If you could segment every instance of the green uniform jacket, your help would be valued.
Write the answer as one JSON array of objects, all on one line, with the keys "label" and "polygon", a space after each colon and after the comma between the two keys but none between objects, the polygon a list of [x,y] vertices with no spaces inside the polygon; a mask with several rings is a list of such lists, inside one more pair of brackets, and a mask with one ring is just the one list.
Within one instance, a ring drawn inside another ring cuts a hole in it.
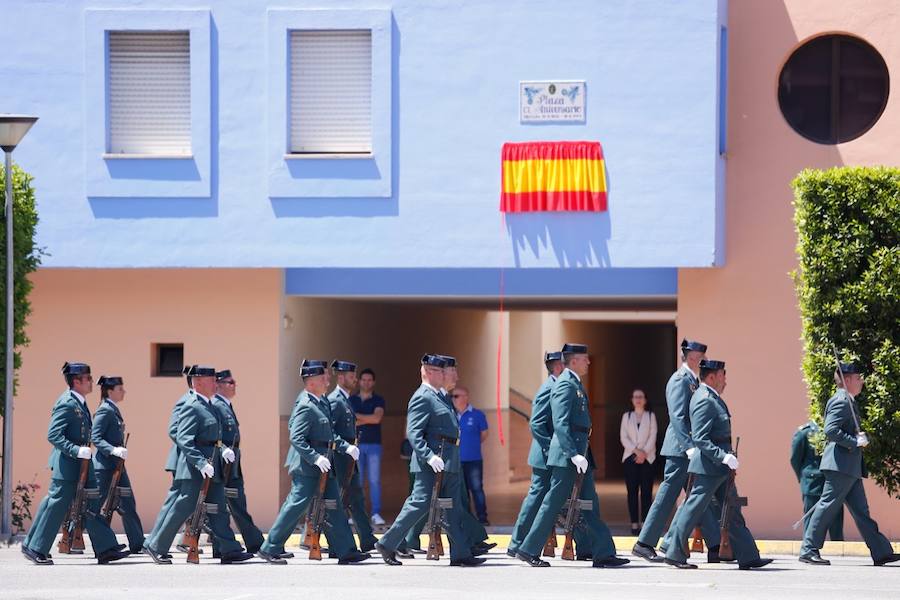
[{"label": "green uniform jacket", "polygon": [[94,416],[90,439],[97,449],[93,461],[95,470],[114,470],[118,463],[118,458],[112,455],[113,448],[124,446],[125,424],[121,412],[113,401],[106,399],[99,406]]},{"label": "green uniform jacket", "polygon": [[[182,407],[179,414],[176,436],[176,443],[179,450],[175,480],[202,480],[202,476],[199,471],[214,456],[217,444],[221,439],[221,432],[222,428],[215,408],[197,395],[193,395]],[[216,467],[215,481],[218,481],[221,474],[220,466],[213,462]]]},{"label": "green uniform jacket", "polygon": [[553,432],[548,451],[547,466],[566,467],[572,465],[570,459],[577,455],[585,456],[593,468],[593,458],[588,446],[591,427],[590,404],[586,393],[580,381],[572,371],[565,369],[558,378],[551,391],[550,402],[552,416]]},{"label": "green uniform jacket", "polygon": [[828,442],[825,447],[820,465],[820,470],[837,471],[853,477],[860,478],[867,477],[868,473],[864,465],[862,449],[857,446],[856,437],[858,431],[851,412],[851,401],[853,405],[852,410],[859,416],[858,405],[844,389],[839,389],[829,400],[826,405],[824,430]]},{"label": "green uniform jacket", "polygon": [[432,456],[439,454],[445,463],[445,470],[449,472],[459,472],[460,468],[458,443],[459,433],[459,424],[455,409],[433,388],[423,383],[413,394],[408,404],[407,425],[407,437],[413,448],[413,454],[410,465],[410,472],[420,472],[424,469],[431,469],[427,462]]},{"label": "green uniform jacket", "polygon": [[86,446],[90,443],[92,421],[88,408],[73,394],[66,390],[54,404],[48,429],[47,439],[53,447],[49,460],[49,465],[53,472],[52,478],[57,480],[74,481],[78,480],[80,472],[80,460],[77,458],[79,447]]},{"label": "green uniform jacket", "polygon": [[730,472],[730,468],[722,462],[726,454],[732,452],[730,413],[723,399],[711,387],[701,384],[693,395],[690,401],[690,421],[693,445],[699,450],[690,461],[689,473],[719,476]]},{"label": "green uniform jacket", "polygon": [[793,437],[791,447],[791,457],[790,461],[801,488],[801,494],[805,496],[821,496],[824,484],[824,477],[819,469],[821,457],[815,453],[815,449],[810,442],[808,436],[817,432],[819,428],[816,424],[810,421],[799,428]]},{"label": "green uniform jacket", "polygon": [[336,444],[343,445],[344,452],[346,449],[346,445],[350,443],[356,444],[356,424],[355,413],[350,405],[347,397],[341,392],[339,388],[335,388],[327,397],[331,412],[335,435],[345,444],[340,444],[336,438]]},{"label": "green uniform jacket", "polygon": [[540,387],[533,401],[529,425],[533,439],[530,448],[528,459],[529,467],[546,469],[550,444],[553,434],[553,425],[550,402],[552,388],[557,379],[551,374]]},{"label": "green uniform jacket", "polygon": [[174,405],[170,415],[170,419],[168,427],[168,435],[172,443],[165,466],[165,470],[175,473],[177,468],[179,457],[179,453],[176,438],[179,416],[181,409],[187,401],[193,397],[193,390],[189,390]]},{"label": "green uniform jacket", "polygon": [[[233,449],[235,456],[235,461],[232,465],[230,479],[239,479],[242,477],[241,466],[241,449],[234,446],[240,441],[240,432],[238,420],[231,404],[222,396],[215,394],[212,399],[212,405],[218,413],[222,428],[222,441],[223,445]],[[224,467],[224,460],[221,465]]]},{"label": "green uniform jacket", "polygon": [[660,456],[684,457],[688,449],[694,446],[691,437],[691,418],[690,413],[691,399],[698,387],[699,382],[691,371],[682,365],[670,378],[666,387],[666,401],[670,420],[660,452]]},{"label": "green uniform jacket", "polygon": [[[330,414],[330,409],[326,400],[318,398],[304,390],[297,399],[289,421],[289,436],[291,444],[285,465],[292,474],[296,472],[303,476],[317,477],[321,474],[314,462],[321,456],[328,456],[329,447],[333,445],[335,437]],[[330,476],[334,476],[333,468]]]}]

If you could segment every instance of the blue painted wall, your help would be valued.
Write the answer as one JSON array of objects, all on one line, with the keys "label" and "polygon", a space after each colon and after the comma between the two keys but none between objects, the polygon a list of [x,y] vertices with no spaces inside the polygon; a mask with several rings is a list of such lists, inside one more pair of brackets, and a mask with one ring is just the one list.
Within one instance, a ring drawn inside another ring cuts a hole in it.
[{"label": "blue painted wall", "polygon": [[[618,268],[708,266],[722,262],[724,171],[719,151],[720,27],[725,24],[723,0],[568,1],[564,5],[543,0],[346,2],[303,0],[290,1],[288,10],[275,10],[264,0],[111,2],[1,0],[0,111],[35,113],[41,118],[14,156],[35,177],[40,211],[39,243],[50,253],[43,263],[50,267],[249,267],[388,269],[532,267],[535,279],[549,268],[585,266]],[[210,120],[194,126],[195,163],[156,160],[122,166],[97,156],[104,111],[102,29],[178,25],[180,17],[173,9],[186,9],[184,27],[192,30],[192,81],[204,106],[193,106],[195,118]],[[285,39],[290,27],[341,25],[366,23],[375,28],[374,108],[375,156],[370,160],[284,161]],[[499,212],[500,147],[504,141],[599,139],[606,157],[610,192],[608,213],[510,215],[503,221]],[[517,112],[519,80],[585,79],[587,83],[587,120],[577,125],[522,125]]]}]

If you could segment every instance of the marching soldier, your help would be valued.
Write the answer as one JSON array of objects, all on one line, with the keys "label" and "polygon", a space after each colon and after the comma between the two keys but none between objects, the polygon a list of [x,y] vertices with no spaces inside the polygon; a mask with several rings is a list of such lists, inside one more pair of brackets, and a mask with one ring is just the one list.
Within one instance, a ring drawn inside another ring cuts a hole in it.
[{"label": "marching soldier", "polygon": [[[110,491],[110,484],[119,459],[125,461],[128,451],[124,446],[125,430],[125,423],[118,405],[123,402],[126,394],[122,377],[114,376],[101,376],[98,380],[101,390],[101,403],[95,414],[90,438],[97,449],[94,459],[94,468],[97,474],[100,491],[99,506],[103,506]],[[136,509],[136,504],[127,471],[123,466],[117,486],[129,491],[119,496],[118,512],[121,516],[131,554],[141,554],[144,541],[143,527]]]},{"label": "marching soldier", "polygon": [[[26,558],[39,565],[52,565],[50,549],[76,493],[82,461],[89,461],[85,488],[93,488],[95,483],[90,446],[92,421],[85,397],[94,387],[89,365],[82,363],[65,363],[61,368],[68,388],[57,400],[53,407],[47,437],[53,447],[49,462],[52,470],[51,483],[47,494],[41,502],[32,523],[30,530],[22,544],[22,551]],[[104,564],[122,559],[130,554],[119,549],[114,533],[104,521],[98,517],[95,504],[84,516],[84,525],[89,535],[99,564]]]},{"label": "marching soldier", "polygon": [[588,442],[591,430],[590,403],[580,379],[588,373],[590,362],[586,345],[566,343],[561,350],[565,368],[553,386],[550,399],[553,429],[546,462],[550,469],[550,485],[536,514],[532,528],[520,545],[516,556],[533,567],[549,567],[550,563],[539,558],[542,549],[555,525],[557,517],[573,489],[577,472],[585,474],[578,498],[591,501],[592,510],[583,514],[585,526],[592,544],[593,566],[599,568],[619,567],[627,564],[630,560],[617,557],[610,530],[600,517],[599,504],[592,473],[594,463]]},{"label": "marching soldier", "polygon": [[[746,525],[737,498],[737,491],[733,483],[732,472],[738,469],[738,458],[733,454],[731,438],[732,434],[730,413],[721,395],[726,385],[725,362],[705,359],[700,362],[700,384],[690,400],[690,422],[693,446],[698,450],[691,457],[688,471],[694,475],[694,482],[686,501],[677,513],[672,525],[672,540],[687,540],[692,530],[700,522],[715,497],[724,509],[727,500],[730,505],[728,520],[729,540],[741,570],[759,568],[771,563],[772,559],[761,559],[753,537]],[[683,569],[694,569],[698,566],[687,562],[685,543],[670,543],[666,552],[665,563]]]},{"label": "marching soldier", "polygon": [[[236,382],[230,370],[216,372],[216,393],[212,399],[212,405],[218,412],[222,426],[222,444],[234,450],[236,460],[231,464],[228,480],[223,482],[226,499],[231,516],[238,528],[249,553],[257,553],[264,539],[262,533],[253,520],[247,509],[247,502],[241,464],[240,437],[240,426],[233,405],[233,401],[236,395]],[[213,558],[218,557],[218,548],[214,538]]]},{"label": "marching soldier", "polygon": [[[210,403],[215,390],[215,369],[205,366],[193,365],[188,372],[192,381],[193,393],[184,403],[178,413],[175,440],[178,452],[175,476],[178,492],[170,507],[160,517],[144,546],[144,551],[158,564],[171,564],[171,560],[162,556],[167,553],[181,525],[194,511],[204,479],[212,479],[205,501],[218,505],[219,511],[207,515],[207,521],[221,553],[221,564],[244,562],[254,556],[246,552],[236,540],[230,527],[221,475],[221,463],[216,458],[216,449],[221,446],[222,426],[216,410]],[[236,457],[234,451],[226,445],[221,452],[221,460],[227,463],[233,463]]]},{"label": "marching soldier", "polygon": [[[800,427],[793,437],[791,448],[791,464],[800,485],[803,504],[804,516],[803,520],[804,530],[808,524],[813,508],[822,496],[825,479],[820,469],[821,456],[817,454],[815,449],[810,441],[810,436],[816,435],[821,430],[815,422],[810,421]],[[843,505],[836,513],[835,518],[828,529],[831,541],[843,541]]]},{"label": "marching soldier", "polygon": [[[658,556],[655,549],[667,520],[671,514],[679,495],[687,485],[689,461],[697,452],[691,439],[690,412],[690,400],[699,385],[698,375],[700,362],[705,356],[707,346],[701,342],[684,339],[681,344],[683,364],[670,378],[666,387],[666,400],[670,420],[660,453],[666,459],[664,477],[659,487],[637,541],[632,550],[632,554],[652,562],[662,562],[662,557]],[[718,553],[720,541],[720,532],[714,511],[711,507],[702,517],[701,528],[708,550],[708,562],[719,562]],[[665,551],[671,541],[671,536],[667,535],[661,550]]]},{"label": "marching soldier", "polygon": [[[473,556],[479,556],[485,554],[498,544],[487,542],[488,536],[485,528],[471,512],[468,492],[464,477],[460,476],[459,495],[454,501],[459,503],[459,512],[460,520]],[[458,381],[458,369],[455,357],[443,355],[437,355],[447,363],[444,372],[444,386],[439,389],[441,398],[454,410],[451,395]],[[421,549],[421,533],[426,524],[427,518],[423,517],[407,534],[403,545],[398,553],[407,553],[411,559],[413,553],[425,553]]]},{"label": "marching soldier", "polygon": [[861,371],[857,365],[852,363],[840,363],[834,375],[838,390],[826,403],[824,430],[828,441],[821,460],[820,469],[825,478],[822,495],[812,512],[805,529],[799,560],[805,563],[817,565],[827,565],[831,562],[821,558],[819,552],[823,545],[827,529],[845,503],[868,547],[875,566],[881,566],[900,560],[900,554],[894,552],[890,543],[879,530],[876,522],[871,518],[862,481],[868,474],[864,463],[863,450],[869,443],[867,434],[859,429],[859,411],[855,398],[862,390],[864,383]]},{"label": "marching soldier", "polygon": [[459,427],[455,411],[442,396],[440,390],[444,383],[447,361],[439,355],[427,354],[422,358],[420,371],[422,383],[410,399],[407,418],[407,436],[415,450],[409,467],[416,475],[414,486],[395,522],[376,545],[385,563],[394,566],[403,564],[395,557],[406,532],[427,515],[436,473],[444,472],[443,481],[439,494],[454,499],[452,507],[447,512],[451,566],[476,566],[486,562],[484,558],[472,556],[470,545],[461,524],[458,505],[460,472],[458,448]]},{"label": "marching soldier", "polygon": [[365,500],[357,462],[359,455],[356,436],[356,418],[348,399],[357,386],[357,364],[335,359],[330,365],[336,379],[336,388],[326,397],[330,405],[335,434],[348,444],[348,451],[336,454],[334,458],[334,467],[339,487],[343,486],[349,475],[350,482],[346,490],[348,497],[346,502],[359,535],[360,549],[364,553],[374,550],[376,541],[365,506]]},{"label": "marching soldier", "polygon": [[358,552],[347,521],[340,506],[340,493],[329,456],[337,444],[339,452],[346,453],[351,446],[335,434],[332,423],[330,407],[326,398],[329,377],[325,362],[304,360],[299,370],[304,383],[304,389],[298,397],[288,423],[291,444],[285,464],[292,478],[292,488],[258,553],[260,557],[273,564],[286,564],[285,557],[294,556],[285,551],[284,544],[305,514],[318,489],[320,474],[329,472],[323,498],[336,500],[338,508],[328,511],[326,534],[328,538],[330,551],[337,555],[341,565],[360,562],[369,558],[370,554]]},{"label": "marching soldier", "polygon": [[[563,370],[562,352],[545,352],[544,363],[549,376],[540,387],[533,401],[529,426],[533,437],[528,457],[528,463],[532,468],[532,476],[530,485],[513,529],[507,552],[508,556],[515,557],[522,542],[532,527],[535,518],[550,485],[550,473],[546,462],[553,431],[553,426],[550,403],[552,387]],[[583,545],[576,540],[576,545]],[[577,538],[581,538],[579,530]]]}]

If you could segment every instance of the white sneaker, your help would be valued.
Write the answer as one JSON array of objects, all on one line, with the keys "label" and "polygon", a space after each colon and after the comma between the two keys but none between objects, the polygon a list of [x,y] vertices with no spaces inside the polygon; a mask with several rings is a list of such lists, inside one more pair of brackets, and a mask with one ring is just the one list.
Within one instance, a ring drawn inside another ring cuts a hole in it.
[{"label": "white sneaker", "polygon": [[378,526],[385,525],[385,521],[381,516],[380,514],[376,513],[372,515],[371,520],[373,524]]}]

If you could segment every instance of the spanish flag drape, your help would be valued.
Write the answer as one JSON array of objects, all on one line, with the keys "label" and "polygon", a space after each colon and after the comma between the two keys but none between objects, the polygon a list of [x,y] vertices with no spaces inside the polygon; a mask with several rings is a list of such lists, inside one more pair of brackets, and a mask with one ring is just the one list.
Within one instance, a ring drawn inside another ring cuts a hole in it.
[{"label": "spanish flag drape", "polygon": [[607,189],[603,155],[599,142],[578,141],[574,142],[541,142],[505,143],[502,148],[502,187],[500,211],[505,212],[570,211],[592,211],[599,212],[607,210]]}]

